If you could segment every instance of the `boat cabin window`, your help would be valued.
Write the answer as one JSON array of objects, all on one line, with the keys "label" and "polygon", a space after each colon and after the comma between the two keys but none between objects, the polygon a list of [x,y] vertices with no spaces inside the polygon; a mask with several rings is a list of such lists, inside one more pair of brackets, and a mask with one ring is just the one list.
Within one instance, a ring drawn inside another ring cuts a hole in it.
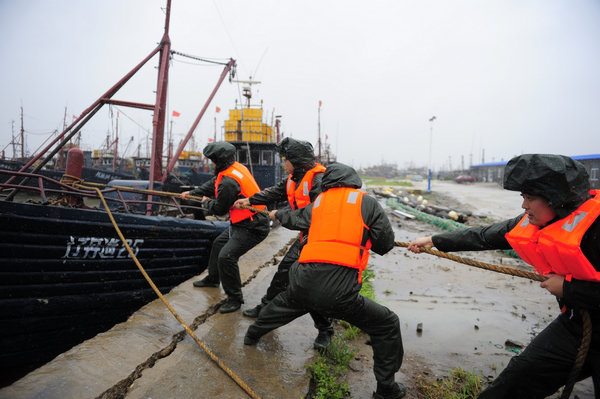
[{"label": "boat cabin window", "polygon": [[248,158],[247,156],[248,154],[246,150],[238,150],[237,153],[237,161],[243,164],[248,164]]},{"label": "boat cabin window", "polygon": [[273,151],[268,150],[265,150],[261,151],[261,165],[268,166],[274,165],[273,164]]},{"label": "boat cabin window", "polygon": [[[251,159],[250,160],[252,165],[272,165],[272,152],[270,156],[263,153],[268,152],[272,151],[262,151],[262,155],[260,150],[251,150],[250,155]],[[245,165],[249,165],[248,158],[248,149],[241,149],[237,151],[237,161]],[[270,158],[270,163],[264,163],[265,158],[268,162]]]}]

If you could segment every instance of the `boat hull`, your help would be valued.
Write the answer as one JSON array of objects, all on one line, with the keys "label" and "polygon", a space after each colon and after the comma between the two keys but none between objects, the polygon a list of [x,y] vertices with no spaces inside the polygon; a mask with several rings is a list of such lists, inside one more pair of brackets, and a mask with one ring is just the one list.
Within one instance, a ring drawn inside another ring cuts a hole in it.
[{"label": "boat hull", "polygon": [[[18,368],[35,368],[75,345],[125,320],[138,308],[157,297],[131,258],[118,236],[106,212],[101,211],[0,201],[0,368],[4,370]],[[213,239],[229,224],[225,222],[204,221],[167,217],[114,213],[116,221],[132,250],[163,295],[182,282],[200,273],[206,268]]]}]

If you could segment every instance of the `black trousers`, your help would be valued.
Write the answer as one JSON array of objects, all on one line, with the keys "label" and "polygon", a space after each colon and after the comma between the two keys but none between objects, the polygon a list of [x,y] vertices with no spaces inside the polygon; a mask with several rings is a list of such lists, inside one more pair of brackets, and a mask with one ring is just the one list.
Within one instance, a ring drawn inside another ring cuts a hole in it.
[{"label": "black trousers", "polygon": [[232,223],[229,228],[224,230],[213,242],[208,265],[208,279],[217,283],[220,281],[226,294],[231,299],[243,302],[242,286],[238,263],[239,258],[266,238],[269,231],[268,221],[255,228],[242,227]]},{"label": "black trousers", "polygon": [[[573,316],[568,312],[560,315],[541,332],[531,342],[521,354],[513,357],[507,366],[495,380],[480,394],[479,399],[496,399],[500,398],[513,399],[521,398],[525,399],[542,399],[548,397],[568,382],[569,375],[573,367],[582,337],[582,326],[581,321],[577,315]],[[596,399],[600,398],[600,341],[596,332],[589,349],[587,357],[579,376],[578,381],[592,376]]]},{"label": "black trousers", "polygon": [[309,312],[315,312],[324,316],[345,320],[370,335],[373,352],[375,377],[379,383],[390,384],[394,382],[394,375],[401,367],[403,356],[403,348],[398,316],[386,307],[359,295],[361,284],[357,283],[358,270],[338,265],[317,263],[301,264],[295,262],[289,270],[289,288],[279,294],[262,309],[257,320],[248,328],[247,335],[252,338],[260,338],[265,334]]},{"label": "black trousers", "polygon": [[[274,299],[278,294],[286,290],[289,284],[289,268],[298,260],[302,247],[302,242],[300,237],[294,241],[278,266],[278,270],[273,277],[266,293],[261,300],[261,301],[264,306]],[[313,320],[315,328],[316,328],[321,332],[333,333],[333,327],[330,320],[326,317],[322,316],[315,312],[309,312]]]}]

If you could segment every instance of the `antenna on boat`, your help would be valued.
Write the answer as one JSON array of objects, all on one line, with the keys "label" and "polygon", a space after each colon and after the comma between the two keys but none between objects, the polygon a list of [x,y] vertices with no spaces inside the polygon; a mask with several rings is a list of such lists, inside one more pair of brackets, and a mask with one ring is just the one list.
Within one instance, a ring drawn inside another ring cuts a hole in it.
[{"label": "antenna on boat", "polygon": [[262,82],[253,80],[251,75],[248,80],[232,80],[233,83],[239,83],[248,85],[249,86],[244,86],[242,87],[243,93],[242,95],[247,98],[247,106],[249,109],[251,105],[250,103],[252,95],[252,91],[251,88],[253,84],[259,84]]}]

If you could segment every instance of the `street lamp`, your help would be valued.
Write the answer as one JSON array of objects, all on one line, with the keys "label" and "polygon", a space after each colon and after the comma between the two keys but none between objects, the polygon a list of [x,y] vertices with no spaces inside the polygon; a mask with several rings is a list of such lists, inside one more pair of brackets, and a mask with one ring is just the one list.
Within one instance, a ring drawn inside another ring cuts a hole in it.
[{"label": "street lamp", "polygon": [[430,135],[429,152],[428,173],[428,183],[427,192],[430,193],[431,191],[431,182],[432,172],[431,168],[432,162],[432,140],[433,124],[434,120],[435,122],[436,116],[432,116],[429,120],[430,124]]}]

